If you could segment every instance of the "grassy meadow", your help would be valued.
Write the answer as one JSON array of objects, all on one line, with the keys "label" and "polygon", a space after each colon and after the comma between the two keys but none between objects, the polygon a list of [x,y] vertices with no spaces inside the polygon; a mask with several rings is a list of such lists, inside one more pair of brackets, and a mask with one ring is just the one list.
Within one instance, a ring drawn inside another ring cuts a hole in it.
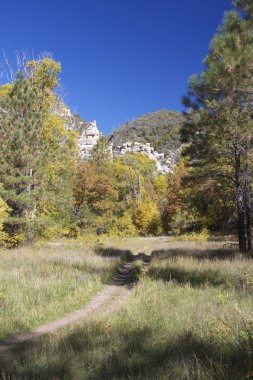
[{"label": "grassy meadow", "polygon": [[[142,273],[141,260],[136,261],[134,272],[139,281],[127,300],[118,310],[112,313],[96,313],[75,326],[69,326],[51,335],[27,344],[13,353],[12,360],[2,359],[0,375],[4,379],[59,379],[110,380],[145,379],[149,380],[214,379],[253,379],[253,262],[240,256],[236,251],[218,242],[175,242],[162,238],[137,238],[117,240],[106,240],[98,247],[86,251],[81,243],[75,248],[68,246],[44,248],[36,253],[25,249],[1,254],[1,277],[6,271],[6,283],[19,274],[22,286],[15,285],[19,295],[23,294],[22,309],[25,314],[36,315],[37,322],[42,322],[49,318],[49,308],[52,313],[58,308],[64,312],[78,305],[81,298],[87,296],[86,300],[99,289],[100,284],[112,275],[119,264],[121,255],[125,256],[127,249],[134,254],[142,253],[144,258],[151,255],[152,260],[148,270]],[[78,277],[88,272],[92,280],[72,288],[69,284],[79,284]],[[55,260],[60,260],[63,272],[52,274]],[[24,286],[26,277],[31,276],[30,283],[34,288],[28,292],[29,285]],[[44,266],[48,269],[44,281],[39,274]],[[32,301],[26,300],[32,296],[36,299],[37,308],[31,308]],[[4,327],[5,335],[8,329],[15,331],[13,323]],[[95,275],[91,269],[95,267],[99,269]],[[25,312],[25,305],[30,305],[30,310]],[[39,321],[40,311],[45,316]],[[16,302],[12,295],[10,305]],[[20,309],[16,309],[16,315],[20,316]],[[63,259],[72,255],[72,260]],[[1,317],[1,327],[5,319]],[[0,310],[4,312],[3,304]],[[16,293],[12,290],[9,294]]]},{"label": "grassy meadow", "polygon": [[86,304],[101,288],[103,284],[112,278],[121,264],[121,259],[117,257],[103,257],[96,254],[93,248],[95,243],[88,242],[81,245],[75,244],[46,244],[41,247],[27,247],[0,252],[0,340],[28,330],[61,317],[70,312]]}]

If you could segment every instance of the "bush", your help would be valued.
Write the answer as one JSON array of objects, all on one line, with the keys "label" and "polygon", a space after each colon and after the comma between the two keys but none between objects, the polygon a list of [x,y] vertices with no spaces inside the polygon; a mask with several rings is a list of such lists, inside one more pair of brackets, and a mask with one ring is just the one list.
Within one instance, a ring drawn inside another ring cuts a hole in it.
[{"label": "bush", "polygon": [[186,234],[177,235],[173,237],[173,240],[188,241],[204,242],[208,241],[209,236],[209,232],[208,230],[204,228],[201,232],[197,233],[198,232],[184,233]]},{"label": "bush", "polygon": [[177,235],[186,233],[195,229],[197,225],[198,227],[200,224],[200,230],[203,226],[198,222],[200,222],[197,217],[193,214],[186,211],[183,211],[180,209],[176,211],[176,212],[173,216],[171,221],[169,224],[170,230],[171,230],[173,234]]},{"label": "bush", "polygon": [[11,236],[5,233],[4,243],[3,245],[8,248],[20,246],[19,245],[26,240],[26,236],[24,232],[21,231],[13,235],[11,235]]},{"label": "bush", "polygon": [[8,239],[8,235],[4,230],[4,223],[7,219],[9,215],[10,209],[6,203],[1,197],[0,199],[0,246],[5,246]]},{"label": "bush", "polygon": [[112,228],[111,233],[113,235],[124,237],[133,237],[137,235],[137,231],[135,226],[133,223],[131,215],[127,213],[124,213],[122,217],[118,218]]}]

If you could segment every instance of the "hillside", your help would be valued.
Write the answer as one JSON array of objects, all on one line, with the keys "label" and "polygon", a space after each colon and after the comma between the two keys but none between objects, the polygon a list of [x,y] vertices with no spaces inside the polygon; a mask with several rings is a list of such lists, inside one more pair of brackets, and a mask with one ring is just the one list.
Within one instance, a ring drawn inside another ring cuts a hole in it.
[{"label": "hillside", "polygon": [[144,143],[150,143],[152,147],[154,147],[156,151],[167,154],[171,151],[179,147],[180,143],[180,138],[179,133],[180,125],[184,122],[185,118],[180,112],[165,110],[161,110],[156,112],[143,115],[128,123],[128,121],[118,128],[113,131],[110,136],[111,139],[115,148],[123,143],[130,141],[134,141]]},{"label": "hillside", "polygon": [[[110,148],[114,157],[118,157],[125,154],[132,153],[142,153],[146,155],[151,159],[156,161],[158,171],[167,174],[173,171],[175,165],[178,161],[181,154],[180,132],[180,128],[185,119],[184,115],[175,111],[162,110],[144,115],[139,117],[131,122],[127,122],[117,129],[112,132],[109,136],[109,140],[111,143]],[[88,158],[93,147],[97,142],[99,138],[102,134],[97,127],[96,121],[88,122],[82,119],[78,114],[72,113],[66,104],[62,100],[58,99],[55,111],[57,115],[66,118],[67,122],[67,129],[74,130],[79,132],[78,144],[80,157],[84,158]]]},{"label": "hillside", "polygon": [[76,131],[81,132],[91,124],[87,121],[83,119],[76,113],[72,113],[69,107],[60,97],[56,97],[55,102],[55,104],[54,113],[60,117],[66,118],[67,122],[67,129],[71,129]]}]

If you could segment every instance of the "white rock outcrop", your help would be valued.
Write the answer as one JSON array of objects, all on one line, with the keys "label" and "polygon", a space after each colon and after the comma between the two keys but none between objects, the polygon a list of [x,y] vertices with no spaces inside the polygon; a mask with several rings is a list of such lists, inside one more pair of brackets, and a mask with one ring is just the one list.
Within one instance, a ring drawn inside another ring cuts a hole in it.
[{"label": "white rock outcrop", "polygon": [[146,143],[146,144],[138,142],[126,142],[121,145],[114,148],[114,156],[117,157],[127,154],[141,153],[146,155],[150,159],[154,160],[156,163],[158,172],[160,172],[164,174],[168,174],[172,172],[176,163],[178,162],[178,159],[181,153],[181,147],[175,150],[170,152],[168,156],[165,157],[164,153],[157,152],[154,148],[150,146],[150,143]]},{"label": "white rock outcrop", "polygon": [[[99,139],[103,134],[98,129],[96,121],[88,122],[84,121],[77,115],[72,114],[70,110],[60,98],[56,102],[54,112],[56,115],[66,119],[66,126],[67,130],[75,130],[79,132],[78,145],[80,158],[85,160],[89,159],[93,148]],[[112,158],[121,156],[125,154],[130,154],[141,153],[146,155],[150,159],[154,160],[156,163],[158,172],[165,174],[173,172],[175,164],[178,162],[181,154],[182,147],[172,150],[165,156],[165,154],[157,152],[149,143],[144,143],[131,141],[123,143],[119,146],[115,147],[113,145],[113,140],[111,140],[109,146],[109,152]]]},{"label": "white rock outcrop", "polygon": [[104,135],[98,130],[96,122],[97,121],[93,121],[86,125],[81,131],[79,138],[78,137],[79,154],[82,159],[87,159],[90,157],[91,151],[96,144],[99,139],[99,138]]}]

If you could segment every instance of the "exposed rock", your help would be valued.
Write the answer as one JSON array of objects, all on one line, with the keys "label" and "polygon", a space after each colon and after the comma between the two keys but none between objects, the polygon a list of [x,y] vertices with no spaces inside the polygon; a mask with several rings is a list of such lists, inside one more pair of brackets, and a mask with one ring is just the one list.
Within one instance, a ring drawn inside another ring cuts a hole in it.
[{"label": "exposed rock", "polygon": [[83,159],[87,159],[90,157],[91,151],[96,144],[99,139],[103,135],[98,129],[95,121],[92,122],[88,123],[81,129],[81,133],[78,139],[79,153],[80,157]]},{"label": "exposed rock", "polygon": [[[141,117],[127,126],[121,127],[118,131],[116,130],[109,138],[109,148],[112,158],[121,156],[128,153],[133,154],[138,153],[142,153],[156,162],[158,171],[164,174],[167,174],[173,172],[174,166],[179,160],[182,148],[178,142],[175,142],[175,136],[171,147],[166,147],[163,152],[159,152],[148,142],[138,141],[140,138],[138,134],[139,127],[138,120],[142,122],[144,121],[149,125],[141,127],[145,129],[155,128],[158,133],[158,124],[165,123],[169,128],[178,122],[180,115],[174,112],[166,111],[160,111],[156,113],[145,115]],[[63,101],[58,97],[54,113],[59,116],[66,119],[66,128],[69,130],[74,130],[79,132],[78,142],[80,159],[81,158],[85,160],[89,159],[93,148],[99,139],[104,134],[99,131],[96,121],[88,122],[80,118],[78,114],[73,114]],[[119,141],[117,135],[124,131],[123,135],[127,138],[128,133],[131,140],[123,142]],[[120,145],[115,146],[115,142],[121,142]],[[165,129],[164,125],[161,126]]]},{"label": "exposed rock", "polygon": [[133,154],[140,153],[145,154],[148,158],[153,160],[156,162],[158,171],[164,174],[172,173],[175,165],[178,161],[181,153],[181,147],[176,148],[172,151],[165,157],[164,153],[157,152],[154,148],[150,146],[150,143],[130,142],[130,141],[114,148],[114,157],[118,157],[128,153]]},{"label": "exposed rock", "polygon": [[80,118],[81,117],[77,114],[72,113],[69,107],[67,107],[67,106],[62,99],[58,97],[57,99],[56,97],[56,102],[54,110],[54,113],[58,116],[65,119],[66,121],[66,126],[67,130],[74,130],[79,132],[84,128],[90,124],[90,123]]},{"label": "exposed rock", "polygon": [[80,158],[84,159],[88,159],[90,156],[92,148],[94,147],[99,139],[103,134],[97,129],[96,121],[88,122],[80,118],[80,116],[71,112],[70,108],[68,108],[62,99],[58,98],[57,97],[54,112],[57,116],[66,119],[66,126],[67,130],[76,130],[79,134],[78,140],[79,154]]}]

